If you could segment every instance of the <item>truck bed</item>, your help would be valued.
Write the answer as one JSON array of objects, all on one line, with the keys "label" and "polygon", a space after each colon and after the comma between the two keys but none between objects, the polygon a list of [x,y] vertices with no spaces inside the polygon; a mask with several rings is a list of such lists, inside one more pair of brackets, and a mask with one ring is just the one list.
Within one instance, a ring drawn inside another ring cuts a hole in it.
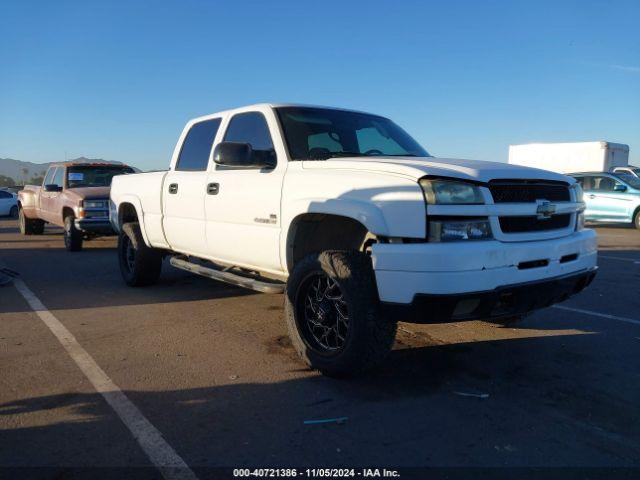
[{"label": "truck bed", "polygon": [[26,217],[31,218],[38,218],[37,206],[38,204],[38,197],[40,193],[41,187],[37,185],[25,185],[23,189],[18,192],[18,200],[20,203],[24,213]]},{"label": "truck bed", "polygon": [[[144,236],[151,245],[163,248],[167,246],[162,224],[163,185],[167,170],[117,176],[113,178],[110,195],[113,204],[119,205],[123,200],[135,205]],[[117,229],[117,212],[110,212],[112,225]]]}]

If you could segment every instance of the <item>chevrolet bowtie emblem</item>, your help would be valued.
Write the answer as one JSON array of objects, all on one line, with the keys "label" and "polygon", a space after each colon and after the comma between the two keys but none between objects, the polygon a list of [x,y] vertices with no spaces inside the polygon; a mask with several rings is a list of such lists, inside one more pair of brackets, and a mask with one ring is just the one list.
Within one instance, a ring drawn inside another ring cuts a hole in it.
[{"label": "chevrolet bowtie emblem", "polygon": [[537,214],[537,219],[541,220],[545,219],[549,219],[556,211],[556,205],[551,203],[546,200],[537,200],[537,204],[538,204],[536,212]]}]

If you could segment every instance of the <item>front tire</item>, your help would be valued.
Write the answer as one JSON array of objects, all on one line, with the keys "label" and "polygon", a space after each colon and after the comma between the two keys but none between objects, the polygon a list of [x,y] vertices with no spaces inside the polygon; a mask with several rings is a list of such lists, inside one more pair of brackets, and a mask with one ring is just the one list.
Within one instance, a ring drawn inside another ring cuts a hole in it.
[{"label": "front tire", "polygon": [[39,219],[30,219],[26,217],[22,208],[18,208],[18,221],[20,233],[23,235],[39,235],[44,232],[44,228],[45,222]]},{"label": "front tire", "polygon": [[81,251],[83,242],[82,232],[75,227],[75,219],[72,215],[68,215],[64,220],[64,243],[67,251],[72,252]]},{"label": "front tire", "polygon": [[14,206],[10,209],[9,216],[14,219],[18,218],[18,207],[16,206]]},{"label": "front tire", "polygon": [[640,209],[637,210],[634,216],[633,226],[634,225],[636,229],[640,230]]},{"label": "front tire", "polygon": [[374,368],[382,362],[393,346],[397,324],[381,315],[373,271],[370,258],[361,252],[351,251],[326,251],[319,254],[309,255],[296,264],[288,281],[285,302],[285,316],[288,330],[293,346],[306,364],[328,376],[356,376]]},{"label": "front tire", "polygon": [[162,254],[160,250],[148,247],[144,241],[138,222],[131,222],[123,225],[118,238],[118,253],[120,269],[123,278],[126,284],[133,287],[144,286],[155,284],[158,280],[161,272],[162,260]]}]

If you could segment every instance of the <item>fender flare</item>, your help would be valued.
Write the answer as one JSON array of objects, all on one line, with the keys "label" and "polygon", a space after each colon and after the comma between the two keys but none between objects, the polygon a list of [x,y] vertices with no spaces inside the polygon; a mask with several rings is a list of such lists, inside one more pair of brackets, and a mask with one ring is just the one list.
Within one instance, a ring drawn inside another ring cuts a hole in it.
[{"label": "fender flare", "polygon": [[118,226],[120,230],[120,220],[121,208],[123,204],[127,203],[133,205],[137,215],[142,236],[147,246],[151,247],[147,234],[145,226],[144,217],[142,206],[140,199],[136,196],[132,195],[125,195],[118,199],[120,200],[117,205],[118,222]]},{"label": "fender flare", "polygon": [[360,223],[371,233],[382,236],[388,236],[388,227],[382,211],[374,205],[370,203],[353,199],[319,199],[301,199],[288,203],[282,226],[280,244],[280,255],[282,267],[286,271],[289,265],[288,253],[290,236],[294,230],[298,218],[308,214],[321,214],[332,215],[349,218]]},{"label": "fender flare", "polygon": [[37,214],[36,207],[36,197],[35,192],[22,190],[18,192],[16,199],[16,204],[18,208],[23,210],[23,214],[28,218],[33,219],[39,218]]},{"label": "fender flare", "polygon": [[370,232],[377,235],[385,236],[389,236],[389,229],[382,210],[372,203],[349,198],[342,198],[338,199],[301,199],[294,202],[288,206],[287,210],[295,214],[287,216],[287,231],[298,216],[310,213],[323,214],[340,216],[350,218],[362,224]]}]

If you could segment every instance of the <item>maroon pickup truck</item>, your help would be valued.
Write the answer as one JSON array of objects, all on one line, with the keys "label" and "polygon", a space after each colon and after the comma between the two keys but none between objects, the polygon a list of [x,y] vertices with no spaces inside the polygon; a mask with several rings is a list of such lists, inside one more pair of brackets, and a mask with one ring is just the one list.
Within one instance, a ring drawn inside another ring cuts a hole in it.
[{"label": "maroon pickup truck", "polygon": [[50,165],[41,186],[26,185],[18,194],[18,211],[20,232],[24,235],[37,235],[43,233],[45,222],[63,227],[65,246],[68,251],[80,251],[84,240],[89,240],[98,236],[113,235],[113,231],[109,221],[109,195],[111,180],[116,175],[135,173],[133,168],[123,164],[66,162]]}]

